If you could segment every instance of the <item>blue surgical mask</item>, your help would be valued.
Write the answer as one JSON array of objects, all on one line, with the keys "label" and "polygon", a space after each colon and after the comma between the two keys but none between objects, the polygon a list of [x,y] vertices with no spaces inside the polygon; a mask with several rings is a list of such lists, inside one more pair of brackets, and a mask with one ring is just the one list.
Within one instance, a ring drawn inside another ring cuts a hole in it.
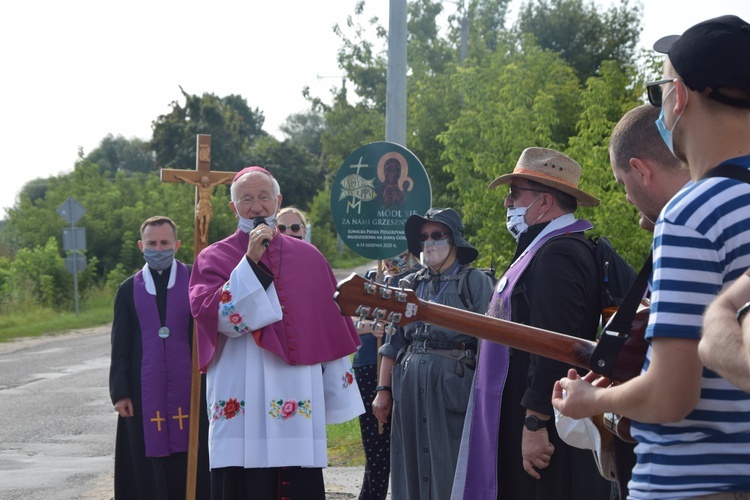
[{"label": "blue surgical mask", "polygon": [[[655,123],[662,139],[672,154],[675,155],[673,139],[673,132],[682,115],[681,113],[676,119],[671,130],[666,126],[665,120],[664,105],[668,97],[675,89],[674,85],[673,87],[662,100],[662,105],[659,116]],[[687,104],[687,99],[688,95],[686,93],[686,106]],[[684,113],[684,106],[683,111]]]},{"label": "blue surgical mask", "polygon": [[143,253],[144,259],[149,267],[157,271],[161,271],[169,269],[174,259],[174,247],[166,250],[155,250],[144,248]]},{"label": "blue surgical mask", "polygon": [[[254,229],[255,225],[255,219],[248,219],[238,215],[238,228],[244,232],[248,233]],[[275,216],[265,217],[266,224],[268,224],[271,228],[275,228],[277,224]]]}]

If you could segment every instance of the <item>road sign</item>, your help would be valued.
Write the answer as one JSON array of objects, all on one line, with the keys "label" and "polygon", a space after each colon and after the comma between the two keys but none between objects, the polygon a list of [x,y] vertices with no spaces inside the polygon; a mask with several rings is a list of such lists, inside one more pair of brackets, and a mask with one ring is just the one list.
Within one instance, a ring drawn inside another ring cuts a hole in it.
[{"label": "road sign", "polygon": [[404,228],[405,221],[412,214],[423,214],[431,207],[431,186],[425,168],[414,154],[400,145],[389,142],[375,142],[359,148],[347,158],[334,178],[331,190],[331,209],[336,229],[342,241],[357,254],[370,259],[383,259],[395,256],[407,249]]},{"label": "road sign", "polygon": [[56,211],[59,215],[72,225],[76,223],[86,212],[85,208],[76,200],[71,195],[60,205]]},{"label": "road sign", "polygon": [[85,228],[72,227],[70,228],[63,228],[63,250],[67,251],[80,250],[86,249],[86,237]]},{"label": "road sign", "polygon": [[71,274],[75,274],[80,273],[85,269],[87,265],[87,261],[85,255],[77,251],[75,251],[68,254],[65,260],[65,264],[66,268]]}]

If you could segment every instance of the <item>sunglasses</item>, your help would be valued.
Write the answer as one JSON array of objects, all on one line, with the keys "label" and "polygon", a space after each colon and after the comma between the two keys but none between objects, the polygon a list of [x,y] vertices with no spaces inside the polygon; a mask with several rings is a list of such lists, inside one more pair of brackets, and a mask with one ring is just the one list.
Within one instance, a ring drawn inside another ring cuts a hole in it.
[{"label": "sunglasses", "polygon": [[548,191],[530,188],[525,188],[511,185],[508,193],[507,197],[514,201],[516,201],[521,194],[521,191],[527,191],[543,193],[547,193]]},{"label": "sunglasses", "polygon": [[432,240],[436,241],[449,238],[451,234],[450,232],[434,231],[430,233],[422,233],[418,235],[418,242],[424,242],[431,238]]},{"label": "sunglasses", "polygon": [[285,233],[288,227],[294,233],[298,232],[301,228],[301,224],[299,224],[295,223],[288,226],[283,224],[279,224],[278,227],[280,231],[280,232]]},{"label": "sunglasses", "polygon": [[662,107],[663,93],[662,85],[668,83],[674,82],[677,79],[673,78],[668,79],[664,79],[646,83],[647,94],[650,104],[656,107]]}]

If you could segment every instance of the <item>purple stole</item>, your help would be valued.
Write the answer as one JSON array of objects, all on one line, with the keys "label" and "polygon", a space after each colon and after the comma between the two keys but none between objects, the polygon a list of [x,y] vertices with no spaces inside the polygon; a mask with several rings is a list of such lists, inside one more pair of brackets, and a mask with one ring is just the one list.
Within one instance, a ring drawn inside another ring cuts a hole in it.
[{"label": "purple stole", "polygon": [[[497,455],[500,444],[499,437],[500,414],[504,386],[507,376],[509,356],[509,348],[505,345],[483,340],[479,350],[479,358],[475,375],[474,402],[471,418],[466,476],[462,498],[469,500],[484,498],[496,498],[499,488],[497,481]],[[516,283],[532,260],[536,252],[550,239],[561,234],[584,231],[593,227],[587,220],[578,220],[570,225],[551,231],[540,238],[514,262],[499,281],[491,300],[487,315],[511,321],[511,296]]]},{"label": "purple stole", "polygon": [[166,325],[169,329],[169,336],[165,339],[159,338],[158,331],[161,325],[155,296],[147,292],[142,269],[134,276],[134,294],[135,308],[141,329],[142,345],[141,376],[142,412],[146,457],[161,457],[188,450],[188,437],[191,378],[191,348],[189,340],[189,327],[190,311],[188,295],[189,272],[186,265],[175,260],[177,266],[175,283],[167,292]]}]

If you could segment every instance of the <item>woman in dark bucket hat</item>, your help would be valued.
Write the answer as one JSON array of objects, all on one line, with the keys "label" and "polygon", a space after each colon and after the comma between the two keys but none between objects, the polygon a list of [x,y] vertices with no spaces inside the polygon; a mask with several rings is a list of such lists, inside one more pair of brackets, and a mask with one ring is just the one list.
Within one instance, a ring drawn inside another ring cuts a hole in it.
[{"label": "woman in dark bucket hat", "polygon": [[[446,328],[415,321],[388,337],[380,351],[382,358],[379,384],[372,411],[384,424],[391,415],[391,485],[393,498],[409,500],[439,498],[451,491],[466,410],[476,364],[477,339]],[[470,272],[469,264],[477,258],[479,252],[464,239],[464,227],[457,212],[450,208],[431,208],[424,216],[413,214],[405,222],[405,234],[409,251],[416,256],[422,254],[426,268],[405,277],[401,282],[404,287],[412,289],[420,299],[484,314],[492,292],[491,279],[482,272]],[[470,299],[466,304],[460,295],[465,281]]]},{"label": "woman in dark bucket hat", "polygon": [[430,208],[423,217],[417,214],[409,216],[405,224],[405,234],[409,251],[414,255],[418,256],[422,251],[422,244],[419,239],[420,232],[423,225],[429,221],[433,221],[441,223],[447,226],[450,230],[452,243],[456,249],[459,262],[464,265],[471,263],[478,257],[478,251],[469,243],[464,238],[464,227],[458,214],[453,208]]}]

